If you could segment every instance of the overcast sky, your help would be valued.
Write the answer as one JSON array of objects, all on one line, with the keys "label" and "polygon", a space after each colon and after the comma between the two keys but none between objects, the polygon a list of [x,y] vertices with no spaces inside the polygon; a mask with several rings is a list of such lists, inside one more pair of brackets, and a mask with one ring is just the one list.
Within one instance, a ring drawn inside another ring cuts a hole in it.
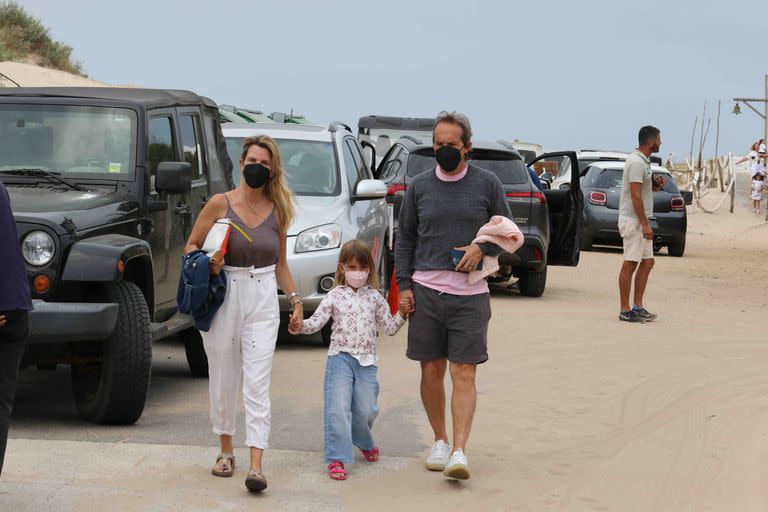
[{"label": "overcast sky", "polygon": [[[688,155],[693,122],[707,99],[714,114],[718,98],[722,100],[720,151],[742,154],[763,132],[763,120],[743,105],[741,116],[731,115],[733,96],[764,97],[764,74],[768,72],[768,12],[761,0],[697,1],[532,1],[526,2],[454,0],[304,1],[187,0],[183,2],[92,0],[25,0],[20,3],[50,27],[53,37],[72,46],[89,77],[111,83],[128,83],[149,87],[190,89],[218,101],[270,111],[296,111],[322,123],[338,119],[354,125],[361,115],[433,116],[442,109],[463,111],[471,118],[477,139],[515,138],[543,144],[547,150],[574,148],[628,149],[635,146],[638,127],[651,123],[662,129],[662,154]],[[706,153],[714,153],[715,114]]]}]

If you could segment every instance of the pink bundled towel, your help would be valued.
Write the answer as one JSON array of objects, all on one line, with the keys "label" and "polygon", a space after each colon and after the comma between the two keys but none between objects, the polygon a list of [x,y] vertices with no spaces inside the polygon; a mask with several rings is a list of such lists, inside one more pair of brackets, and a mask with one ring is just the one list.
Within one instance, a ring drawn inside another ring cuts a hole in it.
[{"label": "pink bundled towel", "polygon": [[[524,236],[515,223],[506,217],[497,215],[492,217],[488,223],[481,227],[473,243],[477,244],[482,243],[492,243],[498,246],[508,253],[513,253],[524,244]],[[484,256],[482,263],[482,270],[475,270],[470,272],[468,276],[469,283],[472,284],[494,273],[499,270],[498,256]]]}]

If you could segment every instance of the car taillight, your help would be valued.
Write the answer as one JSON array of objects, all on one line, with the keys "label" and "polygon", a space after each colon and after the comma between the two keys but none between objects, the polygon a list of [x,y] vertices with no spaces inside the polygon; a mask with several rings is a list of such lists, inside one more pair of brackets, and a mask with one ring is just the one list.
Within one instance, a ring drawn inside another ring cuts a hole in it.
[{"label": "car taillight", "polygon": [[684,199],[680,196],[676,196],[671,199],[671,210],[674,211],[684,211],[685,209],[685,203]]},{"label": "car taillight", "polygon": [[394,196],[404,196],[407,187],[403,184],[393,184],[388,186],[387,195]]},{"label": "car taillight", "polygon": [[596,191],[592,191],[589,196],[589,203],[597,205],[603,205],[603,206],[607,204],[607,197],[604,192]]},{"label": "car taillight", "polygon": [[519,198],[525,201],[531,199],[535,199],[539,200],[540,204],[546,204],[546,198],[542,192],[538,191],[534,192],[510,192],[506,193],[506,197],[515,199]]}]

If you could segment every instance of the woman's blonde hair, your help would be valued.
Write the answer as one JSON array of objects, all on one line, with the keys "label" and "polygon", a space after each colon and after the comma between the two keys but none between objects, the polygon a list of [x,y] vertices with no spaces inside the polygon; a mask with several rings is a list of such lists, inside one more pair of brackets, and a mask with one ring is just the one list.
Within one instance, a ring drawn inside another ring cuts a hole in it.
[{"label": "woman's blonde hair", "polygon": [[354,261],[370,270],[367,283],[370,288],[375,289],[379,287],[378,277],[373,259],[372,252],[368,244],[364,241],[355,239],[347,242],[343,245],[339,257],[339,262],[334,279],[334,286],[341,286],[345,284],[345,279],[343,265]]},{"label": "woman's blonde hair", "polygon": [[266,134],[247,138],[244,142],[241,157],[241,163],[245,161],[248,152],[252,146],[258,146],[268,151],[270,155],[270,175],[264,190],[265,196],[274,203],[277,209],[279,226],[282,233],[286,233],[294,218],[295,213],[293,195],[287,185],[279,148],[274,139]]}]

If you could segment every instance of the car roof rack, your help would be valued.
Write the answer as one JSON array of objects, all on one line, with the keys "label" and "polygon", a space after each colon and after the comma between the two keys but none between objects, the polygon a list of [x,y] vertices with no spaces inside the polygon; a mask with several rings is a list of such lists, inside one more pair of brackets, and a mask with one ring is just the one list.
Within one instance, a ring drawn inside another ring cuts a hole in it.
[{"label": "car roof rack", "polygon": [[330,123],[328,130],[331,132],[336,132],[342,129],[349,131],[351,133],[352,131],[349,125],[339,121],[334,121]]},{"label": "car roof rack", "polygon": [[503,139],[499,139],[498,138],[497,143],[508,149],[517,151],[516,150],[516,148],[509,142]]}]

